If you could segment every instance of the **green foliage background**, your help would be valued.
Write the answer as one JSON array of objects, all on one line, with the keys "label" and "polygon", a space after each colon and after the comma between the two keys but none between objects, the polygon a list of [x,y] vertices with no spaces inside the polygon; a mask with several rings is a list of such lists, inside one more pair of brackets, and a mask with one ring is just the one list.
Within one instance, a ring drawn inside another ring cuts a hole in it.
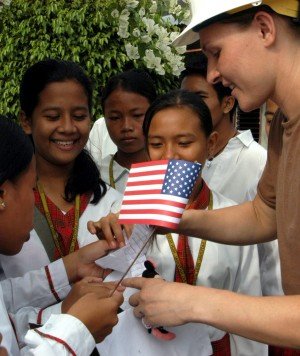
[{"label": "green foliage background", "polygon": [[[126,41],[117,35],[118,28],[117,21],[113,21],[110,12],[120,4],[123,0],[17,0],[13,0],[9,6],[4,6],[0,14],[0,114],[8,114],[17,117],[18,113],[18,91],[20,80],[25,70],[35,62],[47,58],[57,58],[75,61],[85,69],[93,81],[95,89],[95,106],[94,119],[100,116],[101,110],[99,104],[99,90],[111,75],[129,68],[141,66],[140,62],[136,60],[128,60],[124,46]],[[151,73],[157,84],[158,90],[161,92],[177,86],[177,78],[170,73],[161,76]],[[147,3],[151,4],[150,0],[141,0],[147,10]],[[165,0],[158,0],[159,4]]]}]

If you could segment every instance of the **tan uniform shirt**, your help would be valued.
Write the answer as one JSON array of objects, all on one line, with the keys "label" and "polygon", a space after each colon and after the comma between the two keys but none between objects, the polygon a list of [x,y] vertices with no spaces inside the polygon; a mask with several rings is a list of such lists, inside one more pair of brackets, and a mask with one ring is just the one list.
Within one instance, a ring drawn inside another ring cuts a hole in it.
[{"label": "tan uniform shirt", "polygon": [[282,273],[282,278],[283,288],[286,294],[300,294],[300,116],[287,120],[281,115],[276,115],[273,120],[269,138],[268,158],[265,170],[258,186],[258,193],[261,198],[267,205],[276,210],[277,230]]}]

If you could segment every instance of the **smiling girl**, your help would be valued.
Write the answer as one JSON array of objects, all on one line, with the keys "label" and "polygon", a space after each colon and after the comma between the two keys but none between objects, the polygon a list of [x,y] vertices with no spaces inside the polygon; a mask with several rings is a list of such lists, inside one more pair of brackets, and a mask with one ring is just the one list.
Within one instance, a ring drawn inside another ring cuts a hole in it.
[{"label": "smiling girl", "polygon": [[30,270],[38,268],[72,252],[82,246],[95,241],[95,237],[89,234],[86,227],[88,220],[107,215],[111,211],[118,211],[120,195],[114,189],[110,188],[99,178],[100,174],[92,159],[84,150],[89,134],[91,122],[92,96],[92,87],[88,78],[79,66],[71,62],[55,60],[46,60],[37,63],[28,69],[24,75],[20,88],[21,120],[24,131],[31,136],[35,147],[38,180],[35,192],[35,218],[30,240],[24,246],[21,252],[13,258],[8,259],[1,255],[1,263],[6,277],[13,277],[21,275]]}]

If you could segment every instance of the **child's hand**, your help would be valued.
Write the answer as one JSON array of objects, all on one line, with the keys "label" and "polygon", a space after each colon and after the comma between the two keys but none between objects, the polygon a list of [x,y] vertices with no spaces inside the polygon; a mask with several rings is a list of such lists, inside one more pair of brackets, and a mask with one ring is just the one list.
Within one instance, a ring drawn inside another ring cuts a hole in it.
[{"label": "child's hand", "polygon": [[8,353],[6,349],[2,346],[1,345],[2,339],[2,335],[0,332],[0,356],[8,356]]},{"label": "child's hand", "polygon": [[101,278],[91,277],[85,277],[80,281],[74,284],[71,290],[67,296],[62,303],[62,313],[67,313],[70,308],[82,297],[87,294],[91,293],[95,293],[99,298],[105,298],[109,296],[115,285],[114,283],[103,283],[103,280]]},{"label": "child's hand", "polygon": [[121,225],[118,221],[118,214],[109,213],[106,217],[101,218],[98,222],[89,221],[87,226],[90,233],[97,235],[99,239],[103,239],[107,241],[110,247],[114,249],[125,246],[125,238],[124,240],[123,229],[128,239],[130,237],[133,229],[133,225]]},{"label": "child's hand", "polygon": [[[81,298],[69,309],[68,314],[73,316],[82,321],[94,337],[96,342],[102,342],[105,338],[105,337],[111,333],[113,328],[118,322],[117,312],[124,299],[122,293],[117,290],[113,295],[114,296],[104,298],[99,296],[95,293],[91,293],[87,294]],[[110,289],[106,291],[110,294]]]},{"label": "child's hand", "polygon": [[102,240],[89,244],[70,254],[64,257],[63,256],[63,260],[70,283],[80,280],[85,277],[105,277],[105,270],[99,266],[95,264],[95,261],[107,254],[111,248],[106,241]]}]

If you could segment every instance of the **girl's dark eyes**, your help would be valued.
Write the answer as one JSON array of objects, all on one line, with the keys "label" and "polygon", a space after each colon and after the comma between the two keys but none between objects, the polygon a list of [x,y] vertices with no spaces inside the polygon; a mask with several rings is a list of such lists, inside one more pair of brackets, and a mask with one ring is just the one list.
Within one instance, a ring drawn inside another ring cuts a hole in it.
[{"label": "girl's dark eyes", "polygon": [[143,118],[145,114],[144,113],[140,113],[138,114],[134,114],[133,117],[136,118]]},{"label": "girl's dark eyes", "polygon": [[161,146],[163,144],[159,143],[149,143],[149,147],[150,146],[154,148],[157,148]]},{"label": "girl's dark eyes", "polygon": [[189,141],[182,141],[184,142],[179,142],[179,145],[182,146],[188,146],[193,142]]},{"label": "girl's dark eyes", "polygon": [[111,116],[106,118],[109,120],[114,121],[115,121],[121,118],[117,116]]},{"label": "girl's dark eyes", "polygon": [[53,121],[57,120],[61,117],[58,115],[46,115],[45,117],[50,120]]},{"label": "girl's dark eyes", "polygon": [[78,121],[81,121],[87,118],[87,115],[74,115],[74,119]]}]

